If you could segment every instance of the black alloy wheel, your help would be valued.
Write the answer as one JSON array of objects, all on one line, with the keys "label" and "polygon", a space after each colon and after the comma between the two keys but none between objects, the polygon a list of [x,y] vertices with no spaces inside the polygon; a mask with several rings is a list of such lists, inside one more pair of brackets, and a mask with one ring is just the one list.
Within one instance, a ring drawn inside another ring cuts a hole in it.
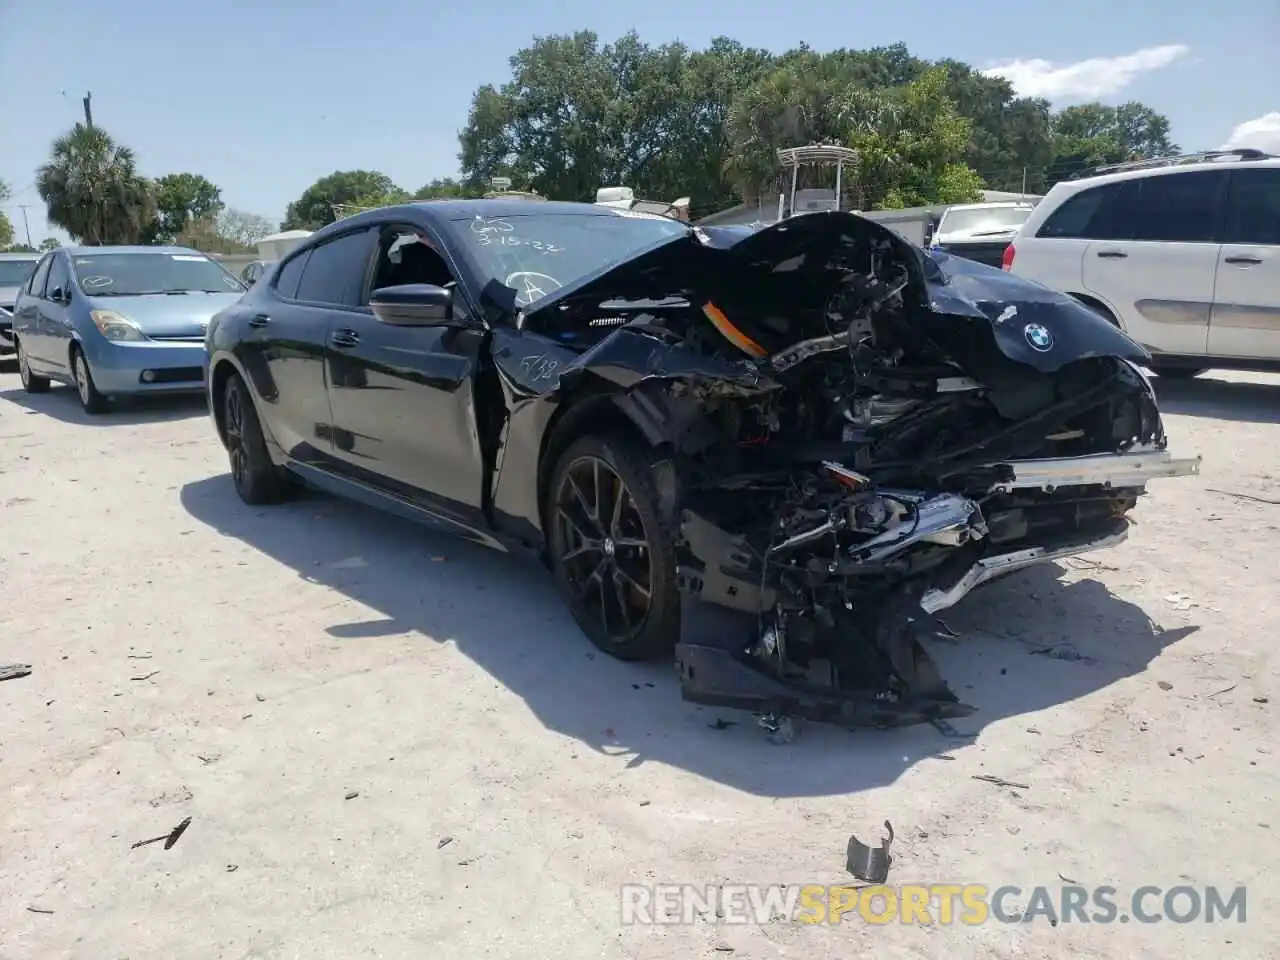
[{"label": "black alloy wheel", "polygon": [[238,375],[233,374],[226,385],[223,403],[223,440],[228,453],[231,476],[237,493],[246,504],[257,505],[275,502],[284,498],[292,486],[281,470],[271,462],[258,416],[246,385]]},{"label": "black alloy wheel", "polygon": [[547,512],[548,538],[553,568],[576,621],[595,645],[605,652],[622,660],[648,660],[670,655],[680,629],[680,597],[675,584],[675,548],[661,521],[659,500],[650,465],[644,451],[624,437],[586,437],[572,444],[561,458],[552,479]]}]

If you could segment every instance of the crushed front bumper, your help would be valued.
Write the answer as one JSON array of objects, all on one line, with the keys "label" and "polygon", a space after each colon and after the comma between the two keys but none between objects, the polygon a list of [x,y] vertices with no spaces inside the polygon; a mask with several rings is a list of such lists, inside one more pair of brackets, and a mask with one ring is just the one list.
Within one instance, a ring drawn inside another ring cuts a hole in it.
[{"label": "crushed front bumper", "polygon": [[[929,616],[954,605],[978,587],[1028,567],[1118,545],[1127,539],[1130,520],[1118,515],[1106,525],[1070,538],[1057,537],[1045,544],[983,555],[980,546],[971,565],[941,567],[918,593],[897,595],[908,607],[894,612],[894,603],[887,594],[882,612],[887,630],[876,637],[876,646],[888,655],[898,679],[905,682],[907,693],[891,696],[883,692],[790,681],[763,670],[747,650],[681,643],[675,650],[683,700],[699,704],[745,710],[763,716],[790,717],[854,727],[887,727],[946,720],[972,715],[975,708],[960,702],[936,674],[920,640],[924,639],[923,623]],[[1054,459],[1012,461],[991,465],[1000,478],[991,492],[1041,490],[1049,493],[1064,487],[1098,487],[1129,490],[1142,488],[1150,480],[1199,474],[1200,458],[1174,458],[1165,450],[1139,449],[1130,452]],[[955,562],[964,564],[966,554],[956,554]]]},{"label": "crushed front bumper", "polygon": [[1014,490],[1040,489],[1048,491],[1069,486],[1100,485],[1113,488],[1141,487],[1151,480],[1199,474],[1201,458],[1175,458],[1166,450],[1137,449],[1120,454],[1099,454],[1062,458],[1007,461],[997,466],[1008,467],[1013,475],[994,484],[993,491],[1010,492]]}]

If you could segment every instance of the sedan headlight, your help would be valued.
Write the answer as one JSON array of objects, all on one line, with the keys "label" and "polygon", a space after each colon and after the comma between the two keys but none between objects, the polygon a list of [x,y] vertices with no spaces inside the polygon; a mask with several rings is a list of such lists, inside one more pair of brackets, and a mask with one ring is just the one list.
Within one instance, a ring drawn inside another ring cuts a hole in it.
[{"label": "sedan headlight", "polygon": [[116,311],[108,310],[93,310],[90,314],[92,320],[99,331],[107,340],[117,342],[131,342],[144,341],[148,339],[134,322]]}]

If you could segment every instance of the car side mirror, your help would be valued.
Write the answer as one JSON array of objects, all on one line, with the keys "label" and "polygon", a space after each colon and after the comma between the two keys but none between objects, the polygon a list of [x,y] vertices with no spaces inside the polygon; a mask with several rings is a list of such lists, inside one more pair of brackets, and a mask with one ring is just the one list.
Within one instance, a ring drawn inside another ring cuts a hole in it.
[{"label": "car side mirror", "polygon": [[430,284],[407,284],[380,288],[371,292],[370,307],[379,322],[394,326],[413,327],[455,326],[452,290]]},{"label": "car side mirror", "polygon": [[64,304],[70,302],[70,297],[69,292],[60,287],[56,287],[49,293],[48,298],[55,303]]}]

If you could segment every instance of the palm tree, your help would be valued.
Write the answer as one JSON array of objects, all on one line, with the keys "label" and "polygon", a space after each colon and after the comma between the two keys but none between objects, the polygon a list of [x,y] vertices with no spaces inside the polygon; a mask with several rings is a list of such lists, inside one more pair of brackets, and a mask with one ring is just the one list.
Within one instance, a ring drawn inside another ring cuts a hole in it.
[{"label": "palm tree", "polygon": [[65,230],[80,242],[91,245],[138,243],[154,219],[155,205],[149,182],[137,173],[133,150],[117,144],[102,128],[77,123],[73,129],[54,142],[49,161],[37,171],[37,188],[48,209],[48,219]]}]

